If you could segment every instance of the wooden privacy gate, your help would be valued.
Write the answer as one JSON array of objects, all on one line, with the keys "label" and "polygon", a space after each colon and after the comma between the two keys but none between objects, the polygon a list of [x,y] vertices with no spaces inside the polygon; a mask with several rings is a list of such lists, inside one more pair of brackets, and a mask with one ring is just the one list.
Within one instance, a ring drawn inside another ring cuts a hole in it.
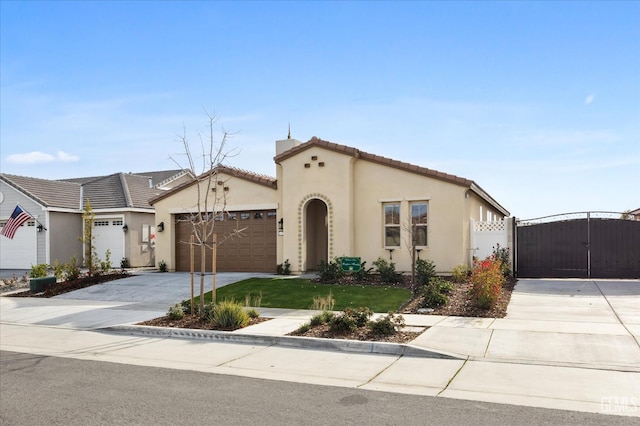
[{"label": "wooden privacy gate", "polygon": [[566,214],[525,221],[518,221],[516,235],[516,272],[518,277],[535,278],[640,278],[640,221],[638,217],[626,218],[623,213],[591,212]]}]

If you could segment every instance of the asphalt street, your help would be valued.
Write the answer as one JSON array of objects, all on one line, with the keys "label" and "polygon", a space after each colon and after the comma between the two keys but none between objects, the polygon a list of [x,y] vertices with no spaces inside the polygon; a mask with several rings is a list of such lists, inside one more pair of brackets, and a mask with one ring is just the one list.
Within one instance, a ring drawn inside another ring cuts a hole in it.
[{"label": "asphalt street", "polygon": [[110,424],[127,425],[157,425],[196,424],[237,425],[258,424],[266,426],[297,425],[419,425],[434,424],[446,426],[473,425],[512,425],[517,424],[598,426],[604,424],[612,426],[631,424],[629,418],[521,406],[430,397],[277,381],[159,368],[51,357],[2,351],[0,355],[0,397],[1,406],[0,423],[4,425],[27,426],[56,424],[89,426]]}]

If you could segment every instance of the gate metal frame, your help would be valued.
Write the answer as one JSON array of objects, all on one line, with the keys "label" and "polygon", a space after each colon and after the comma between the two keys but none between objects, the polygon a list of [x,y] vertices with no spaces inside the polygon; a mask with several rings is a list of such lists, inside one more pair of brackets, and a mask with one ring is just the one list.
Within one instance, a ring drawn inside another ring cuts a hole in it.
[{"label": "gate metal frame", "polygon": [[[518,228],[539,224],[568,221],[580,219],[587,219],[587,240],[586,244],[587,266],[587,278],[592,279],[592,247],[591,224],[591,219],[614,219],[621,220],[640,221],[640,215],[636,215],[625,212],[594,211],[592,212],[575,212],[546,216],[532,219],[522,220],[516,218],[514,222],[513,237],[513,245],[514,249],[513,258],[514,274],[518,276],[519,263],[518,236]],[[637,277],[640,278],[640,270]]]}]

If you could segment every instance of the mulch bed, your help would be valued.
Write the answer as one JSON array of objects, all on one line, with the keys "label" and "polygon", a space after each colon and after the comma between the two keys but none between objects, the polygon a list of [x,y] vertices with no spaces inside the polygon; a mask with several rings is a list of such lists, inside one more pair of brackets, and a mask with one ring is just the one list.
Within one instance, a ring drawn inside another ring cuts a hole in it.
[{"label": "mulch bed", "polygon": [[392,335],[376,335],[371,333],[369,329],[365,327],[361,327],[352,332],[344,333],[336,333],[329,330],[329,325],[325,324],[313,327],[305,333],[301,333],[296,330],[288,335],[297,336],[338,339],[343,339],[365,341],[373,341],[397,343],[407,343],[413,340],[419,336],[422,332],[415,332],[399,331]]},{"label": "mulch bed", "polygon": [[[192,329],[210,330],[229,331],[233,330],[227,330],[214,326],[211,322],[206,319],[202,318],[198,315],[193,315],[187,314],[182,319],[176,320],[169,319],[167,316],[157,318],[135,324],[138,325],[161,327],[183,328]],[[270,320],[272,318],[261,317],[256,318],[252,318],[249,323],[249,326]]]},{"label": "mulch bed", "polygon": [[118,272],[83,277],[70,281],[59,282],[51,286],[43,292],[39,293],[33,293],[29,290],[6,295],[6,297],[27,297],[48,298],[76,290],[111,281],[131,276],[126,272],[120,271]]},{"label": "mulch bed", "polygon": [[[475,306],[469,294],[472,287],[470,283],[455,283],[453,291],[448,295],[449,301],[446,305],[436,308],[431,312],[425,314],[430,315],[455,316],[470,317],[493,318],[502,318],[506,316],[508,304],[517,281],[515,278],[508,278],[506,284],[502,287],[500,297],[495,306],[490,309],[483,309]],[[423,301],[423,296],[417,296],[400,308],[399,312],[407,314],[415,314],[422,305]]]}]

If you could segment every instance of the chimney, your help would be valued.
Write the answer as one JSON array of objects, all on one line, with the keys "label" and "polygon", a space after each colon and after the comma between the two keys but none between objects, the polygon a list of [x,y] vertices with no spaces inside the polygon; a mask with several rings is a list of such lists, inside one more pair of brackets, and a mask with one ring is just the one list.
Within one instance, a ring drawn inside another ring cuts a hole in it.
[{"label": "chimney", "polygon": [[149,188],[153,188],[153,181],[151,177],[149,177],[148,182]]},{"label": "chimney", "polygon": [[295,139],[291,139],[291,132],[289,124],[287,139],[281,140],[276,140],[276,156],[277,156],[301,144],[301,142]]}]

